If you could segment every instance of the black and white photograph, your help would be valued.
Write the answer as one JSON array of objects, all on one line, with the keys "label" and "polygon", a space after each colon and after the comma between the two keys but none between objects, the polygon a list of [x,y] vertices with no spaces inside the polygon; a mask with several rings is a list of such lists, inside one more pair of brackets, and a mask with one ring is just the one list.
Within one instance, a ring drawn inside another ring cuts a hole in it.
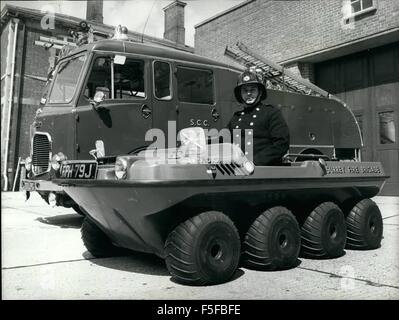
[{"label": "black and white photograph", "polygon": [[148,308],[148,319],[213,317],[219,319],[238,318],[246,314],[245,301],[360,300],[399,300],[399,0],[169,0],[5,1],[1,5],[1,300],[105,300],[154,301]]}]

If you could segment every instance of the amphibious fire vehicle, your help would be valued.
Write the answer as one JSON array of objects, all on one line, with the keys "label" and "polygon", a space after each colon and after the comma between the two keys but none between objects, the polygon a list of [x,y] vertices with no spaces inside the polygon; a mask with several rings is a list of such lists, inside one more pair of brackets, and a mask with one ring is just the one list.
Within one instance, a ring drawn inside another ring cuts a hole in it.
[{"label": "amphibious fire vehicle", "polygon": [[[53,183],[62,160],[89,160],[96,156],[116,156],[143,150],[153,143],[154,136],[146,135],[152,128],[165,133],[165,148],[174,146],[176,132],[188,127],[201,127],[208,130],[209,139],[214,139],[216,133],[227,125],[233,113],[239,109],[233,93],[238,75],[243,69],[183,51],[152,44],[132,42],[120,37],[81,45],[64,51],[55,68],[32,127],[31,138],[31,155],[25,162],[27,174],[22,183],[23,190],[38,191],[45,200],[54,204],[68,207],[72,206],[80,213],[80,208],[65,193],[62,188]],[[293,161],[317,159],[321,155],[328,160],[360,160],[361,136],[355,117],[349,108],[309,82],[296,86],[293,82],[294,76],[272,64],[259,63],[259,67],[264,69],[267,81],[268,95],[266,102],[280,108],[290,129],[291,143],[289,152]]]},{"label": "amphibious fire vehicle", "polygon": [[383,229],[381,214],[377,206],[370,198],[377,194],[387,178],[380,163],[368,162],[310,160],[287,163],[282,166],[256,166],[246,157],[238,146],[227,143],[216,143],[208,144],[200,127],[181,130],[182,142],[180,148],[147,150],[130,155],[100,158],[95,161],[63,161],[56,183],[64,188],[65,192],[87,213],[82,226],[82,239],[87,249],[96,257],[108,256],[116,253],[119,247],[156,254],[164,259],[172,277],[179,282],[192,285],[207,285],[229,281],[241,263],[248,267],[265,270],[273,270],[291,268],[297,264],[299,251],[304,256],[312,258],[329,258],[342,256],[345,247],[356,249],[374,249],[380,246]]}]

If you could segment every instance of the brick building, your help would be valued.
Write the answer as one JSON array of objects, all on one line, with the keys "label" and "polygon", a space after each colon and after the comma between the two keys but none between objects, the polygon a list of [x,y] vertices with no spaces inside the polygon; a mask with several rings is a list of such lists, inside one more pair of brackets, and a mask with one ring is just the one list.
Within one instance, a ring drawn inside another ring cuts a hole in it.
[{"label": "brick building", "polygon": [[[6,4],[1,12],[1,135],[2,139],[1,148],[1,180],[2,190],[12,188],[19,158],[25,159],[29,155],[30,149],[30,125],[38,108],[50,68],[54,66],[59,51],[66,44],[75,45],[68,31],[76,30],[82,19],[61,14],[54,15],[36,10],[13,6]],[[176,1],[165,7],[165,31],[164,40],[135,32],[128,31],[129,40],[149,42],[163,46],[171,47],[186,51],[193,52],[193,48],[184,44],[184,27],[181,23],[184,19],[184,2]],[[96,39],[105,38],[114,33],[114,26],[103,24],[103,1],[88,1],[86,19],[96,31]]]},{"label": "brick building", "polygon": [[246,0],[234,7],[204,21],[195,26],[195,53],[225,62],[235,63],[224,54],[226,45],[233,45],[239,40],[254,51],[300,74],[329,92],[335,94],[347,103],[355,113],[363,134],[364,144],[362,159],[368,161],[381,161],[390,177],[382,191],[383,195],[399,195],[399,0],[348,0],[340,1],[318,0],[280,1],[274,0]]}]

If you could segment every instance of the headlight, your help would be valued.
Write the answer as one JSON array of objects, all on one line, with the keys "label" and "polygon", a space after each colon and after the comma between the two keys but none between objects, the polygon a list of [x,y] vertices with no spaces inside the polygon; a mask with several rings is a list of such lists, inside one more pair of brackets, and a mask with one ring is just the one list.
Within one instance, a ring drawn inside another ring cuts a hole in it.
[{"label": "headlight", "polygon": [[126,160],[122,158],[117,158],[115,164],[115,174],[118,180],[119,179],[126,179],[127,169],[128,164]]},{"label": "headlight", "polygon": [[60,153],[54,155],[52,158],[51,162],[51,166],[55,171],[59,170],[61,162],[67,159],[67,158],[62,152],[58,152]]},{"label": "headlight", "polygon": [[28,156],[25,160],[25,167],[27,171],[30,171],[32,168],[32,158]]}]

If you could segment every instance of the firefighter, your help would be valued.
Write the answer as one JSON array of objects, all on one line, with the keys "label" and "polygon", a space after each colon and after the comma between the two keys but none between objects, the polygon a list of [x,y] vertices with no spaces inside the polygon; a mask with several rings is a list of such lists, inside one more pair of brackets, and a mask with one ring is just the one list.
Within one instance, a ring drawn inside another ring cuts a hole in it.
[{"label": "firefighter", "polygon": [[[233,91],[238,102],[242,104],[242,110],[235,112],[228,125],[228,128],[233,138],[233,142],[239,144],[247,157],[252,158],[255,165],[282,165],[282,158],[287,152],[289,148],[289,130],[280,110],[272,105],[263,103],[267,96],[267,92],[261,77],[255,70],[247,70],[239,75],[237,85]],[[250,153],[253,149],[253,155]]]}]

